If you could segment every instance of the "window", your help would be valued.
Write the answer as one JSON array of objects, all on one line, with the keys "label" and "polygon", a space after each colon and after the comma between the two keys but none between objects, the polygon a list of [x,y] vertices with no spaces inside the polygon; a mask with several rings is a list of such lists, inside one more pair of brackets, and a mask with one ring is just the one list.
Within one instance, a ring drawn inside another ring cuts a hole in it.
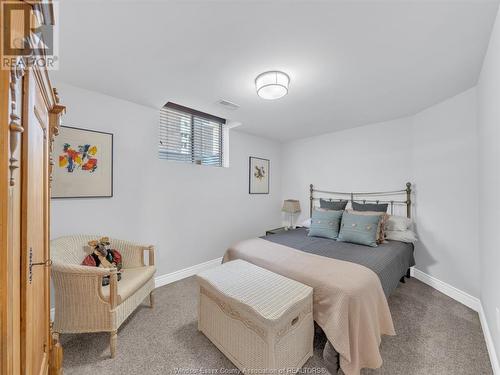
[{"label": "window", "polygon": [[223,167],[223,126],[226,121],[221,118],[169,102],[160,110],[159,158],[164,159],[173,160],[182,162],[216,166]]}]

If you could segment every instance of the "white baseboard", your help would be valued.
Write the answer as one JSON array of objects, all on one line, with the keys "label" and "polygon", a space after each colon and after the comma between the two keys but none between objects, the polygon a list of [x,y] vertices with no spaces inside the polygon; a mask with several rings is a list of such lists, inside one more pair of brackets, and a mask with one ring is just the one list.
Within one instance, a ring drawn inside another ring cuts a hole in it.
[{"label": "white baseboard", "polygon": [[472,296],[465,292],[421,271],[413,267],[411,270],[411,275],[422,282],[430,286],[446,295],[470,308],[478,313],[488,352],[492,368],[494,375],[500,375],[500,366],[494,344],[488,324],[481,302],[478,298]]},{"label": "white baseboard", "polygon": [[457,288],[423,272],[419,270],[412,266],[411,271],[411,275],[417,279],[439,291],[457,301],[477,312],[481,309],[481,303],[479,299]]},{"label": "white baseboard", "polygon": [[221,257],[183,269],[167,274],[155,277],[155,288],[157,288],[174,282],[194,275],[204,270],[209,269],[221,264],[223,258]]},{"label": "white baseboard", "polygon": [[482,328],[483,333],[485,340],[490,360],[494,375],[500,375],[500,365],[495,348],[494,344],[489,327],[482,305],[481,304],[479,311],[479,316]]}]

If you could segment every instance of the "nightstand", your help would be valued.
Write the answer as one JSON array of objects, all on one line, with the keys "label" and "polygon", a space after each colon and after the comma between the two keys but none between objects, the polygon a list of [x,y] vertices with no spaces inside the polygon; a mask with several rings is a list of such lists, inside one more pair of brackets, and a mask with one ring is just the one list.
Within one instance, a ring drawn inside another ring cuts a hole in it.
[{"label": "nightstand", "polygon": [[[281,233],[287,231],[285,228],[286,227],[281,227],[273,229],[269,230],[266,230],[266,235],[276,234]],[[293,230],[293,228],[292,228],[288,230]],[[299,228],[298,226],[295,228]]]}]

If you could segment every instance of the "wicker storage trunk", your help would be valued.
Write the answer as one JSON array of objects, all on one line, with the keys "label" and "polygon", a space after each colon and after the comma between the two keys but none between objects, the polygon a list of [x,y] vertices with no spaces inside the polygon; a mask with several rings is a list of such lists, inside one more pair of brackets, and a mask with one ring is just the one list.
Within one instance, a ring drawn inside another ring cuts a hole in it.
[{"label": "wicker storage trunk", "polygon": [[312,288],[300,283],[241,260],[235,260],[198,274],[197,279],[200,287],[198,328],[243,372],[250,373],[293,373],[299,370],[313,353],[313,342],[314,330],[312,310]]}]

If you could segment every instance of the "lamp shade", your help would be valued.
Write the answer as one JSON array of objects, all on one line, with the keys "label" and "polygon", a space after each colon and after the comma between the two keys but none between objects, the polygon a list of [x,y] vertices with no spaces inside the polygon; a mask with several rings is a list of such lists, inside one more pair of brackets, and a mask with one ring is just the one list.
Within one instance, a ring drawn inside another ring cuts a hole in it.
[{"label": "lamp shade", "polygon": [[260,74],[255,80],[255,84],[257,93],[261,98],[271,100],[280,98],[284,96],[288,93],[288,89],[290,81],[289,77],[286,73],[279,71],[269,71]]},{"label": "lamp shade", "polygon": [[297,200],[288,199],[284,201],[282,211],[291,214],[301,212],[300,206],[300,202]]}]

